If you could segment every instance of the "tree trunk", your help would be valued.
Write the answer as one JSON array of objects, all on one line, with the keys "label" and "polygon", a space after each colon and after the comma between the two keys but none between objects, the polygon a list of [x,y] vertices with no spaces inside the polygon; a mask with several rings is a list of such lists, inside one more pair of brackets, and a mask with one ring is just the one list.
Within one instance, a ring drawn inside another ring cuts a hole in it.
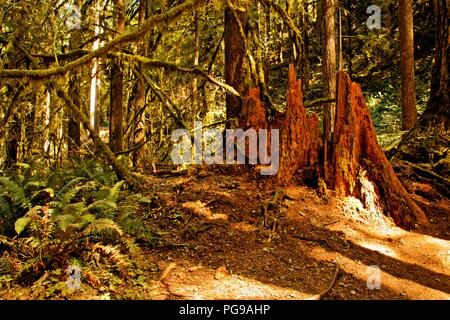
[{"label": "tree trunk", "polygon": [[[123,145],[123,114],[124,110],[123,103],[123,74],[122,65],[120,59],[114,58],[111,63],[111,77],[110,100],[110,125],[109,142],[112,152],[118,152],[122,151]],[[125,9],[124,0],[115,0],[115,8],[117,12],[117,30],[121,35],[125,30]]]},{"label": "tree trunk", "polygon": [[[335,99],[336,93],[336,39],[335,22],[336,0],[322,0],[322,50],[323,94],[323,98],[330,99]],[[329,146],[334,128],[335,110],[335,103],[328,103],[324,105],[324,120],[323,124],[324,140],[324,159],[325,169],[327,165],[330,151]],[[325,177],[327,177],[327,171],[325,170]]]},{"label": "tree trunk", "polygon": [[[247,93],[249,88],[248,73],[248,59],[245,50],[245,43],[246,39],[242,39],[239,23],[242,27],[246,38],[248,31],[248,12],[234,11],[229,7],[225,11],[225,34],[224,38],[225,46],[225,79],[226,83],[235,89],[243,96]],[[226,112],[227,120],[239,118],[239,114],[241,109],[241,100],[237,97],[227,94],[226,97]],[[235,14],[238,19],[236,21]],[[231,125],[227,122],[227,126]]]},{"label": "tree trunk", "polygon": [[[447,117],[449,112],[450,88],[449,68],[450,60],[450,43],[449,39],[450,17],[450,2],[447,0],[434,0],[435,7],[436,23],[436,52],[435,63],[433,67],[431,85],[431,92],[429,104],[429,107],[441,107],[443,111],[446,110]],[[446,126],[448,127],[448,116]]]},{"label": "tree trunk", "polygon": [[[67,108],[68,119],[67,136],[68,154],[68,158],[71,159],[78,157],[80,151],[81,143],[81,136],[80,123],[74,115],[73,115],[71,110]],[[70,74],[69,87],[69,93],[72,98],[74,103],[81,109],[81,101],[80,97],[81,71],[75,70]],[[77,29],[71,30],[70,42],[69,44],[70,50],[74,50],[79,49],[82,43],[82,35],[81,30]],[[74,3],[80,7],[81,7],[81,2],[82,1],[78,0]]]},{"label": "tree trunk", "polygon": [[[92,60],[91,81],[90,85],[89,106],[89,118],[91,126],[99,133],[100,122],[99,121],[99,112],[98,107],[99,95],[101,92],[101,78],[98,74],[99,70],[100,61],[99,57]],[[95,36],[98,37],[102,31],[101,24],[100,13],[104,4],[104,0],[102,1],[98,0],[95,6],[95,20],[97,25],[95,27]],[[98,49],[100,46],[100,39],[96,39],[93,44],[92,49],[93,51]]]},{"label": "tree trunk", "polygon": [[308,8],[309,6],[306,0],[300,5],[303,5],[304,11],[300,15],[300,23],[302,34],[303,41],[301,43],[302,48],[301,53],[301,67],[300,65],[301,74],[300,74],[302,81],[302,89],[305,94],[309,91],[310,72],[309,51],[309,35],[308,28],[309,30],[308,13]]},{"label": "tree trunk", "polygon": [[19,142],[21,139],[21,122],[18,113],[14,113],[12,120],[9,124],[8,132],[6,138],[6,148],[5,167],[8,168],[14,165],[18,160],[18,152]]},{"label": "tree trunk", "polygon": [[329,185],[334,188],[338,196],[355,196],[363,202],[368,210],[387,213],[398,226],[410,227],[415,223],[427,223],[428,221],[424,213],[410,197],[397,177],[391,165],[377,142],[376,132],[370,118],[369,110],[366,105],[359,85],[352,82],[347,74],[341,71],[338,74],[338,94],[333,138],[332,155],[328,170],[330,174]]},{"label": "tree trunk", "polygon": [[75,117],[82,123],[84,127],[89,133],[90,137],[94,143],[95,146],[99,148],[101,152],[105,157],[111,165],[115,171],[119,179],[122,179],[129,183],[131,187],[140,187],[140,182],[135,179],[128,170],[121,162],[116,159],[115,155],[110,148],[99,136],[91,125],[88,118],[65,92],[58,90],[57,95],[65,102],[67,106],[72,112]]},{"label": "tree trunk", "polygon": [[401,86],[401,101],[403,117],[402,126],[403,130],[409,130],[413,128],[417,118],[415,83],[414,49],[413,17],[412,0],[400,0],[398,9],[399,23],[400,53]]}]

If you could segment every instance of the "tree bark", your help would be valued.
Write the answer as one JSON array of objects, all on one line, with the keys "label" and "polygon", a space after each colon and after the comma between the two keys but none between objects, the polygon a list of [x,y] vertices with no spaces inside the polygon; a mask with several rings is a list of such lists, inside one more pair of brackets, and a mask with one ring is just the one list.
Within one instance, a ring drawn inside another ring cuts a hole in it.
[{"label": "tree bark", "polygon": [[415,83],[414,47],[413,15],[412,0],[400,0],[398,9],[399,21],[400,54],[401,86],[401,101],[403,118],[402,125],[403,130],[409,130],[413,128],[417,118]]},{"label": "tree bark", "polygon": [[[70,109],[67,109],[68,117],[67,131],[68,157],[69,159],[73,159],[79,155],[81,144],[81,136],[80,123],[77,119],[72,113]],[[80,93],[80,85],[81,79],[80,75],[81,71],[75,70],[70,74],[69,87],[69,92],[75,104],[80,108]],[[78,49],[81,45],[82,41],[82,34],[80,29],[73,29],[71,33],[69,46],[70,50],[74,50]],[[81,2],[82,1],[78,0],[74,3],[80,7],[81,7]]]},{"label": "tree bark", "polygon": [[[335,15],[337,0],[322,0],[322,51],[323,93],[323,98],[330,99],[335,99],[336,93],[336,73],[337,69],[336,54],[336,42],[335,19]],[[323,124],[324,140],[324,160],[325,168],[328,168],[329,151],[330,153],[329,147],[334,128],[335,110],[335,103],[326,103],[324,106],[324,120]],[[328,175],[325,169],[325,178]]]},{"label": "tree bark", "polygon": [[285,113],[276,115],[274,123],[271,124],[271,129],[280,129],[280,166],[278,174],[278,178],[282,183],[287,184],[291,183],[294,179],[294,177],[303,182],[310,183],[317,180],[319,171],[318,163],[319,161],[319,151],[321,147],[321,141],[318,116],[315,113],[309,117],[303,104],[303,97],[301,80],[297,80],[295,68],[292,64],[289,67],[289,72],[287,98],[287,105]]},{"label": "tree bark", "polygon": [[[226,83],[235,89],[242,96],[246,95],[249,89],[248,72],[248,59],[245,50],[245,41],[242,37],[239,24],[242,26],[245,36],[247,36],[248,30],[248,12],[235,11],[234,13],[232,8],[227,8],[225,11],[225,34],[224,38],[225,46],[225,79]],[[240,111],[242,106],[241,101],[238,97],[228,94],[226,96],[226,115],[228,120],[235,118],[239,118]],[[230,122],[227,122],[227,126],[229,126]],[[238,19],[236,21],[235,14]]]},{"label": "tree bark", "polygon": [[[146,90],[145,86],[145,82],[141,74],[138,77],[137,90],[135,99],[135,103],[134,107],[135,113],[140,113],[137,117],[135,122],[134,131],[134,145],[142,145],[141,147],[134,151],[133,156],[133,165],[138,171],[143,172],[144,170],[144,162],[145,146],[141,144],[143,144],[146,135],[145,116],[145,94]],[[147,0],[140,0],[139,15],[138,21],[140,25],[145,21],[147,4]],[[140,54],[145,57],[147,52],[146,47],[146,43],[144,39],[139,43],[140,49]]]},{"label": "tree bark", "polygon": [[[414,127],[402,140],[392,156],[392,160],[404,160],[416,164],[421,164],[438,174],[445,177],[450,175],[450,163],[448,160],[448,152],[443,152],[443,150],[448,150],[449,142],[448,137],[450,134],[450,83],[449,72],[450,50],[449,37],[450,19],[450,1],[446,0],[435,0],[434,4],[436,32],[436,51],[432,71],[430,97],[427,108],[417,121]],[[439,185],[435,185],[441,192],[446,193]]]},{"label": "tree bark", "polygon": [[[287,106],[284,114],[277,113],[273,122],[269,123],[267,120],[267,111],[260,99],[260,93],[258,88],[251,88],[248,95],[243,100],[243,107],[240,116],[240,128],[245,130],[251,128],[259,132],[260,129],[280,130],[280,144],[279,148],[280,164],[277,177],[280,182],[284,184],[289,184],[295,180],[310,183],[317,180],[319,171],[319,151],[321,147],[321,139],[319,125],[319,121],[317,115],[308,116],[305,108],[303,105],[303,96],[301,86],[301,80],[297,80],[294,64],[289,66],[289,73],[287,97]],[[268,138],[268,149],[271,150],[270,138]]]},{"label": "tree bark", "polygon": [[[123,75],[122,64],[119,58],[113,58],[111,64],[111,77],[110,100],[110,125],[109,142],[112,152],[120,152],[123,148],[123,115],[124,111],[123,102]],[[125,7],[124,0],[115,0],[115,6],[117,17],[117,29],[120,34],[123,34],[125,30]]]}]

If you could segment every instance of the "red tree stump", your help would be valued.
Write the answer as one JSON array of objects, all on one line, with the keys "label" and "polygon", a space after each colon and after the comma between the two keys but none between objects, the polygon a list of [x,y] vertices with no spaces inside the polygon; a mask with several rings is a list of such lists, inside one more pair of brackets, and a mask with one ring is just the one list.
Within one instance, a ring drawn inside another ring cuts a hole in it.
[{"label": "red tree stump", "polygon": [[[338,72],[338,94],[336,106],[336,118],[333,138],[332,153],[328,169],[328,183],[336,192],[338,196],[354,196],[360,199],[365,204],[379,205],[394,221],[399,226],[409,227],[414,223],[429,223],[424,213],[411,198],[397,177],[392,167],[378,143],[375,129],[371,120],[369,110],[365,102],[359,85],[352,82],[349,76],[343,72]],[[374,190],[376,199],[368,200],[368,188]]]},{"label": "red tree stump", "polygon": [[[318,116],[314,113],[310,118],[303,104],[303,96],[301,88],[301,81],[297,80],[294,67],[290,64],[289,71],[289,76],[287,96],[287,107],[284,114],[277,113],[275,119],[272,123],[268,123],[266,113],[266,109],[260,99],[260,93],[258,88],[251,88],[248,95],[243,100],[243,104],[240,117],[239,127],[245,130],[251,128],[257,131],[261,129],[279,129],[280,139],[279,151],[280,161],[280,165],[277,177],[283,184],[291,183],[296,173],[300,173],[298,177],[303,179],[306,183],[316,176],[319,169],[319,156],[318,156],[322,141],[320,133]],[[268,146],[270,155],[271,142],[270,135],[271,131],[269,131]]]},{"label": "red tree stump", "polygon": [[260,93],[258,88],[250,88],[248,96],[243,99],[242,109],[240,115],[239,128],[245,129],[252,128],[257,131],[260,129],[267,129],[268,127],[267,119],[266,114],[266,108],[262,104],[260,98]]}]

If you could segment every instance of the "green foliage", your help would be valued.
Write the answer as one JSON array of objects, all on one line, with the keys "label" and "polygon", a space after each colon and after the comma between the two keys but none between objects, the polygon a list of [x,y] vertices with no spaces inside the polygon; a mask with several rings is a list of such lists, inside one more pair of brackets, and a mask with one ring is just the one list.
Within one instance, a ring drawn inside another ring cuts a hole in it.
[{"label": "green foliage", "polygon": [[[139,261],[140,249],[135,240],[139,243],[152,246],[156,244],[157,238],[156,234],[137,218],[135,213],[139,206],[149,205],[135,200],[143,196],[130,194],[128,190],[123,190],[124,182],[118,181],[113,172],[89,161],[78,168],[59,168],[34,174],[38,171],[25,175],[10,172],[10,177],[0,177],[0,287],[12,282],[47,286],[49,290],[41,294],[47,297],[56,293],[61,294],[65,290],[61,284],[64,274],[53,274],[53,278],[59,281],[48,280],[49,273],[66,268],[75,260],[85,268],[112,268],[126,274]],[[12,257],[7,259],[1,257],[2,253]]]}]

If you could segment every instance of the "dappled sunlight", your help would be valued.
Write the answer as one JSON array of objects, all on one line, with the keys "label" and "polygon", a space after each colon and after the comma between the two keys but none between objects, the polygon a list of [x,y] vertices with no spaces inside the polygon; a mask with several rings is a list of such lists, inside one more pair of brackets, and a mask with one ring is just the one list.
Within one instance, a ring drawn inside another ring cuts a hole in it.
[{"label": "dappled sunlight", "polygon": [[376,251],[382,254],[395,258],[397,258],[397,253],[396,255],[395,251],[383,244],[377,243],[372,242],[372,243],[365,241],[359,241],[361,242],[357,243],[359,245],[370,250]]},{"label": "dappled sunlight", "polygon": [[189,210],[193,213],[201,217],[203,217],[209,220],[228,220],[228,216],[227,214],[217,213],[212,213],[210,209],[207,207],[208,203],[204,203],[198,200],[199,201],[191,202],[186,202],[182,204],[182,207]]},{"label": "dappled sunlight", "polygon": [[217,269],[213,269],[184,260],[180,260],[175,263],[173,262],[166,268],[170,268],[170,273],[162,272],[165,274],[164,283],[167,287],[169,296],[174,296],[185,299],[199,300],[208,299],[263,299],[286,300],[297,300],[306,299],[313,294],[303,292],[266,283],[244,276],[230,273],[224,266]]},{"label": "dappled sunlight", "polygon": [[418,265],[433,271],[450,275],[450,264],[449,260],[450,246],[450,242],[448,241],[417,233],[406,231],[394,226],[391,227],[392,232],[386,233],[380,233],[378,228],[366,225],[359,228],[346,228],[342,230],[347,237],[353,242],[363,247],[403,261],[409,263]]},{"label": "dappled sunlight", "polygon": [[[431,296],[435,297],[435,299],[441,299],[450,300],[450,294],[422,285],[419,283],[409,279],[395,276],[386,271],[387,266],[382,264],[378,265],[375,263],[370,265],[362,263],[361,261],[351,259],[343,254],[335,252],[331,252],[324,249],[316,247],[308,252],[306,252],[307,256],[320,260],[334,262],[339,264],[342,271],[360,280],[361,282],[361,287],[351,288],[352,292],[359,293],[365,292],[370,294],[371,292],[375,293],[378,289],[368,289],[367,282],[372,272],[370,267],[375,265],[380,268],[380,280],[381,288],[378,290],[389,290],[397,293],[399,299],[427,299]],[[338,284],[339,285],[346,286],[343,284]]]},{"label": "dappled sunlight", "polygon": [[254,232],[258,230],[258,228],[253,225],[247,223],[241,222],[237,222],[239,223],[232,223],[231,226],[232,229],[243,232]]}]

